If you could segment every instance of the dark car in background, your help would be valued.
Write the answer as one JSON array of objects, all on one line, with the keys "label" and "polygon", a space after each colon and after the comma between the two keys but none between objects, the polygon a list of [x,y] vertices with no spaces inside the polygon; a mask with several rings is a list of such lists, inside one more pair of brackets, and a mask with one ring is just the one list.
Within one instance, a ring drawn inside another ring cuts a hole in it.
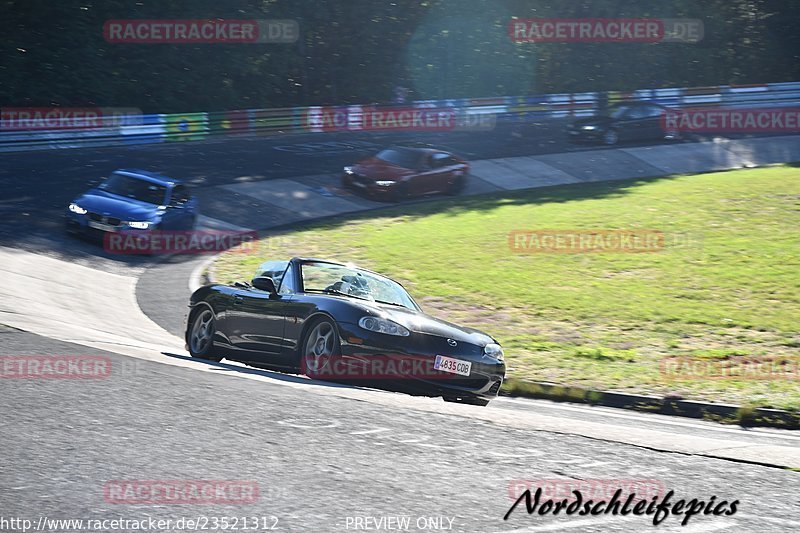
[{"label": "dark car in background", "polygon": [[281,368],[300,372],[317,379],[358,384],[431,396],[441,396],[447,401],[484,405],[497,395],[505,375],[504,351],[492,337],[477,330],[452,324],[425,314],[400,284],[380,274],[356,267],[317,259],[295,258],[288,261],[272,261],[262,264],[251,284],[207,285],[194,292],[190,299],[185,335],[188,352],[194,357],[217,361],[227,358],[258,367]]},{"label": "dark car in background", "polygon": [[464,187],[469,169],[469,164],[454,154],[433,148],[424,148],[397,146],[384,149],[375,155],[343,169],[341,181],[343,187],[358,191],[376,200],[389,201],[398,201],[408,198],[442,193],[454,195],[459,193]]},{"label": "dark car in background", "polygon": [[190,193],[186,185],[179,180],[148,171],[132,169],[120,169],[111,173],[105,180],[73,200],[68,206],[66,216],[66,226],[68,231],[87,235],[101,236],[110,233],[126,231],[145,232],[159,230],[190,230],[194,228],[198,214],[197,201]]},{"label": "dark car in background", "polygon": [[607,114],[599,115],[577,119],[568,126],[567,131],[569,139],[575,141],[588,141],[601,142],[607,145],[613,145],[622,141],[664,139],[678,139],[678,131],[669,131],[664,128],[664,117],[668,108],[654,102],[646,101],[637,101],[618,104],[610,108]]}]

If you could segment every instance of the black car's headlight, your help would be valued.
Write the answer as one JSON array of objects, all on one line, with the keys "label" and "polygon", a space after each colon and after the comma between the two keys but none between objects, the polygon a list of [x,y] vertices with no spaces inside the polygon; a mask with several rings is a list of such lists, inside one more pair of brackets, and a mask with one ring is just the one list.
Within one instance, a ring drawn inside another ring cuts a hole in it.
[{"label": "black car's headlight", "polygon": [[489,343],[484,348],[484,354],[499,361],[504,361],[504,354],[503,350],[501,346],[495,343]]},{"label": "black car's headlight", "polygon": [[598,126],[592,125],[583,125],[581,128],[582,130],[587,131],[593,131],[599,128],[596,127]]},{"label": "black car's headlight", "polygon": [[353,167],[349,166],[345,166],[342,171],[346,174],[350,175],[354,174]]},{"label": "black car's headlight", "polygon": [[359,320],[359,326],[367,330],[390,335],[401,336],[410,336],[410,331],[401,325],[389,320],[371,316],[365,316]]},{"label": "black car's headlight", "polygon": [[69,210],[74,213],[81,215],[86,214],[88,211],[75,203],[70,203],[69,206]]}]

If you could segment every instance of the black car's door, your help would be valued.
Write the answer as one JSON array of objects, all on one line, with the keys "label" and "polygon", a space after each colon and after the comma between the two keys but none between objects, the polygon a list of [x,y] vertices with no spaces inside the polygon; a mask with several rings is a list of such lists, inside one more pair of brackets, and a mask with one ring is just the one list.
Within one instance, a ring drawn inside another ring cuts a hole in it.
[{"label": "black car's door", "polygon": [[226,328],[229,339],[233,347],[240,351],[237,358],[251,362],[261,363],[284,364],[281,350],[284,334],[286,310],[290,304],[292,295],[271,294],[254,288],[240,289],[232,295],[232,302],[226,315]]},{"label": "black car's door", "polygon": [[632,105],[625,113],[618,124],[618,132],[620,139],[631,140],[637,140],[646,137],[647,123],[647,112],[645,106],[639,105]]},{"label": "black car's door", "polygon": [[287,357],[292,354],[296,353],[302,342],[302,334],[307,318],[318,310],[320,301],[326,298],[320,295],[297,294],[287,306],[286,311],[286,323],[283,349]]},{"label": "black car's door", "polygon": [[649,139],[663,138],[665,134],[662,122],[662,118],[665,112],[663,108],[657,105],[651,105],[653,104],[645,106],[645,115],[644,124],[642,130],[642,135]]}]

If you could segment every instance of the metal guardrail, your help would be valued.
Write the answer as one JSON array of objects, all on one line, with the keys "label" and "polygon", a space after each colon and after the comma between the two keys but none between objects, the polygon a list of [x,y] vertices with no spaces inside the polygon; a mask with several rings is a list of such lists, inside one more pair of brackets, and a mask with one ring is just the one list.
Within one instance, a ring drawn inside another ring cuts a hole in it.
[{"label": "metal guardrail", "polygon": [[483,98],[417,101],[397,106],[374,105],[324,106],[168,114],[124,114],[111,117],[98,128],[10,129],[0,123],[0,152],[4,152],[194,141],[216,136],[241,135],[276,135],[290,133],[365,131],[362,121],[367,113],[380,113],[396,117],[422,110],[426,113],[448,113],[453,119],[453,131],[492,129],[497,122],[518,123],[547,118],[560,119],[593,115],[603,106],[631,100],[648,99],[663,105],[682,108],[701,107],[728,107],[755,108],[800,106],[800,81],[757,85],[646,89],[627,92],[590,92]]}]

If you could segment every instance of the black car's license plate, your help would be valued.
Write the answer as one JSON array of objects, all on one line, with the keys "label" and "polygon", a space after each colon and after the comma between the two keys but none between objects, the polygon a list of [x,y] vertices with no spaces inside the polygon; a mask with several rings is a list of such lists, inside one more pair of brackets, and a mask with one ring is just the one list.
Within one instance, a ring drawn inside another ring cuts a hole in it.
[{"label": "black car's license plate", "polygon": [[444,372],[467,376],[470,376],[471,366],[472,362],[461,360],[439,355],[437,355],[435,360],[434,367],[437,370]]}]

